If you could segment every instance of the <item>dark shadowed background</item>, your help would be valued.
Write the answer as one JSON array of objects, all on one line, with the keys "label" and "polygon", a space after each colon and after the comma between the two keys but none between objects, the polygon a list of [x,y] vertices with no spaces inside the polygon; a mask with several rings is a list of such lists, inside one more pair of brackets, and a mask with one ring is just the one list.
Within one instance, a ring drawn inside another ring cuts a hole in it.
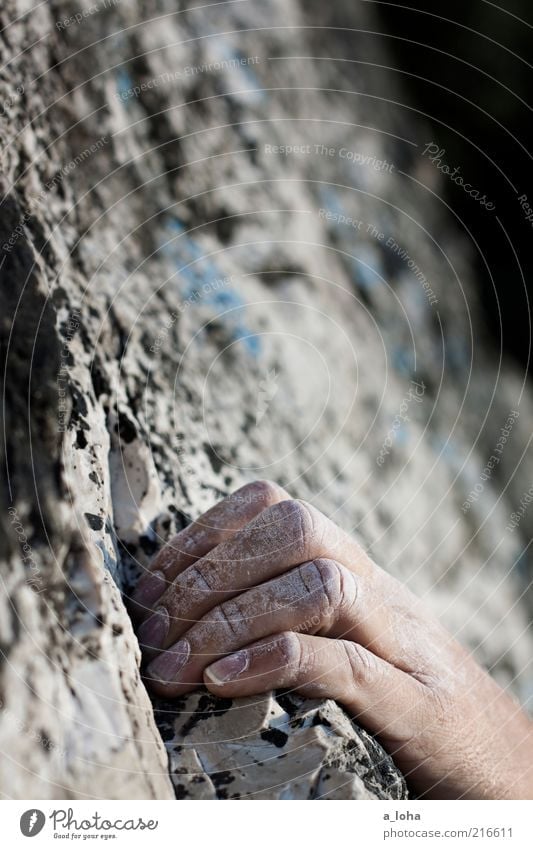
[{"label": "dark shadowed background", "polygon": [[488,213],[449,180],[445,180],[445,198],[477,244],[476,252],[479,284],[488,325],[487,329],[494,342],[530,368],[531,319],[530,308],[532,269],[531,252],[533,220],[529,222],[519,200],[525,193],[528,205],[533,206],[533,192],[531,184],[531,145],[533,130],[531,105],[533,46],[532,5],[524,0],[511,0],[499,5],[485,0],[439,3],[432,0],[411,0],[406,4],[382,2],[372,3],[379,11],[383,32],[399,78],[409,94],[412,105],[423,113],[431,128],[433,141],[446,151],[443,160],[453,168],[459,166],[466,179],[494,202],[495,210]]}]

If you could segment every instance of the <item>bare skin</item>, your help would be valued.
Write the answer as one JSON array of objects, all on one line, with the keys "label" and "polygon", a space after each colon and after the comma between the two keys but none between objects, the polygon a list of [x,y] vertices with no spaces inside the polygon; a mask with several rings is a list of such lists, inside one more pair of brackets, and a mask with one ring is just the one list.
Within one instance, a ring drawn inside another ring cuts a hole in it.
[{"label": "bare skin", "polygon": [[214,694],[230,698],[264,693],[271,689],[292,689],[308,697],[333,698],[343,705],[353,718],[375,734],[418,794],[426,798],[533,799],[533,724],[523,711],[443,628],[412,593],[373,562],[354,539],[306,502],[294,500],[278,485],[260,480],[238,490],[173,538],[159,553],[136,589],[133,606],[141,647],[149,662],[144,674],[154,692],[167,698],[184,694],[203,684]]}]

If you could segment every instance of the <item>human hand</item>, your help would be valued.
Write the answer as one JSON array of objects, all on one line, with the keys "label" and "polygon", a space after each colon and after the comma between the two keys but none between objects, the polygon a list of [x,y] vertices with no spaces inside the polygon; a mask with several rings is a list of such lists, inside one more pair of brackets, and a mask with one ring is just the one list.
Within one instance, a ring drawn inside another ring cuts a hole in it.
[{"label": "human hand", "polygon": [[140,581],[134,596],[134,615],[143,620],[137,632],[143,652],[151,659],[144,674],[148,684],[158,694],[167,698],[184,694],[203,684],[214,694],[231,698],[262,693],[271,689],[293,689],[305,696],[336,699],[352,717],[378,737],[417,793],[428,798],[533,798],[533,727],[529,718],[432,616],[408,589],[375,564],[355,540],[309,504],[293,499],[276,484],[259,480],[240,489],[175,536],[157,555],[148,574]]}]

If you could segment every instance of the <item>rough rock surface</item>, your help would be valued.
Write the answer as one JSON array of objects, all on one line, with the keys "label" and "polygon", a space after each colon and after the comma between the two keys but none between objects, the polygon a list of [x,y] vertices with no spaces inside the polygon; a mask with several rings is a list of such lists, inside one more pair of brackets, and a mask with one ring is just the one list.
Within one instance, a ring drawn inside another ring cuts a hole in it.
[{"label": "rough rock surface", "polygon": [[406,797],[406,784],[390,759],[370,735],[355,726],[333,701],[306,701],[293,694],[273,694],[261,699],[221,700],[204,693],[183,700],[176,717],[176,703],[159,704],[156,716],[170,755],[170,772],[177,798],[238,799],[243,798],[280,799],[401,799]]},{"label": "rough rock surface", "polygon": [[[368,5],[269,0],[199,6],[168,0],[111,4],[61,30],[55,25],[81,9],[77,3],[6,0],[0,13],[2,158],[1,272],[5,415],[0,547],[1,789],[5,797],[156,798],[193,797],[402,798],[406,787],[388,757],[332,703],[300,703],[282,696],[214,706],[204,694],[154,706],[166,753],[139,672],[137,643],[121,600],[165,538],[246,479],[272,477],[356,533],[380,563],[414,587],[495,674],[526,702],[531,649],[524,590],[523,537],[532,531],[533,510],[525,513],[515,533],[505,532],[510,514],[528,487],[531,406],[518,373],[490,358],[479,324],[467,246],[439,200],[437,176],[420,155],[421,136],[386,70],[378,41],[360,31],[373,28]],[[478,481],[512,409],[520,412],[496,471],[468,511],[460,508]],[[376,461],[407,396],[409,411],[381,464]],[[310,145],[310,152],[283,154],[268,145]],[[432,296],[408,263],[411,257],[423,272]]]}]

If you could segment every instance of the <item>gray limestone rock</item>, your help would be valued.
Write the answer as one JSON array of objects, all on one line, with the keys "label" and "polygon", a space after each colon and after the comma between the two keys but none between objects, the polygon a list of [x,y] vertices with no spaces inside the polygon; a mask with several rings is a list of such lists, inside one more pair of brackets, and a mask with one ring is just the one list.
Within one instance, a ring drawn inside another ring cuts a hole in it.
[{"label": "gray limestone rock", "polygon": [[335,702],[304,700],[293,694],[269,694],[265,697],[241,699],[237,701],[217,699],[205,692],[185,699],[176,718],[174,703],[159,704],[156,714],[170,757],[170,772],[177,798],[238,799],[406,799],[406,783],[376,741],[362,729],[355,726]]}]

